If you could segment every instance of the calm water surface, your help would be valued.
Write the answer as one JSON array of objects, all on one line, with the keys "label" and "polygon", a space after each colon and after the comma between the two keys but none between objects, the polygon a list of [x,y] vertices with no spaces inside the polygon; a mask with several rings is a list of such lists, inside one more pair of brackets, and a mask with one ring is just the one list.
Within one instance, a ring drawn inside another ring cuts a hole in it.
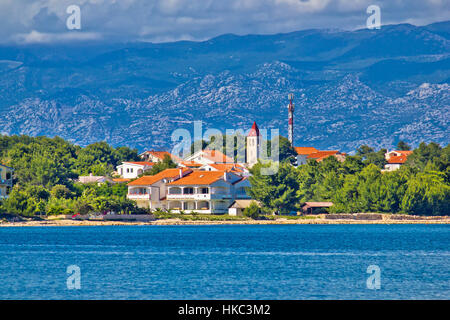
[{"label": "calm water surface", "polygon": [[[0,228],[0,299],[450,299],[450,225],[277,225],[255,226],[228,225],[224,226],[158,226],[36,227]],[[81,270],[81,290],[68,290],[66,269],[69,265],[78,265]],[[381,270],[381,290],[367,290],[366,281],[369,276],[366,272],[369,265],[378,265]]]}]

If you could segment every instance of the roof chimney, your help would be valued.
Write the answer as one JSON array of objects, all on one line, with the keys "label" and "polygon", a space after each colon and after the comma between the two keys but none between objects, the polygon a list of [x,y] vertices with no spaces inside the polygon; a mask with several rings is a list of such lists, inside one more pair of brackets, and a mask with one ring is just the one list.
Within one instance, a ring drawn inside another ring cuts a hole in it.
[{"label": "roof chimney", "polygon": [[228,172],[224,171],[224,181],[227,181],[227,173]]},{"label": "roof chimney", "polygon": [[183,176],[183,172],[182,168],[179,168],[179,178],[181,179]]}]

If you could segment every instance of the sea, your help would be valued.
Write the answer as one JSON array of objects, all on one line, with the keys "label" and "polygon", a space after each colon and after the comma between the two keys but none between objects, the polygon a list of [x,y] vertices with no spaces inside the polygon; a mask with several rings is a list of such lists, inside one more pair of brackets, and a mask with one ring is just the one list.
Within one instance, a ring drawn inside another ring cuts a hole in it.
[{"label": "sea", "polygon": [[346,299],[450,299],[450,225],[437,225],[406,224],[402,225],[207,225],[185,226],[95,226],[65,227],[0,227],[0,299],[173,299],[277,299],[289,300]]}]

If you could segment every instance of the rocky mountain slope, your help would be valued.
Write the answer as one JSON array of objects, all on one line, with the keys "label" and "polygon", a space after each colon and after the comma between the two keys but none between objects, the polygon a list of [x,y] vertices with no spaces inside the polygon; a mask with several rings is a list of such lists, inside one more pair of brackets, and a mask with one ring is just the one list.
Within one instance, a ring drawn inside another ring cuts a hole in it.
[{"label": "rocky mountain slope", "polygon": [[193,121],[202,119],[204,128],[248,130],[254,120],[262,128],[278,128],[282,135],[287,135],[287,93],[295,93],[295,145],[300,146],[314,146],[320,148],[338,148],[349,152],[364,143],[379,147],[392,148],[400,138],[414,145],[422,141],[435,141],[446,145],[450,139],[450,94],[449,85],[450,21],[423,27],[407,25],[384,26],[379,30],[338,31],[334,30],[308,30],[285,34],[261,36],[254,35],[244,36],[226,35],[203,42],[181,42],[161,44],[137,43],[105,45],[79,44],[75,46],[0,46],[0,133],[60,136],[82,145],[105,139],[114,145],[128,145],[142,149],[171,148],[171,133],[180,127],[193,131]]}]

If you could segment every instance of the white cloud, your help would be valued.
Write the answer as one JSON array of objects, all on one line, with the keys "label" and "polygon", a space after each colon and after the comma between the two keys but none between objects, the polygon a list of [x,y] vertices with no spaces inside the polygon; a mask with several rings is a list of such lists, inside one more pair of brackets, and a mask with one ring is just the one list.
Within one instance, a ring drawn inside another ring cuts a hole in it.
[{"label": "white cloud", "polygon": [[[369,4],[378,4],[382,11],[382,23],[391,23],[414,22],[425,24],[448,19],[450,12],[447,0],[323,0],[33,0],[0,0],[0,41],[45,42],[68,40],[111,39],[130,41],[143,38],[150,41],[164,41],[164,39],[204,39],[227,33],[245,34],[254,33],[269,33],[288,32],[310,28],[333,28],[354,29],[365,24],[367,18],[366,9]],[[82,33],[68,33],[65,22],[67,18],[66,7],[75,4],[81,7]]]},{"label": "white cloud", "polygon": [[42,43],[61,42],[69,42],[78,41],[97,40],[101,39],[101,34],[97,33],[83,32],[76,32],[54,33],[43,33],[33,30],[29,33],[23,34],[18,34],[14,36],[14,40],[19,43],[24,44]]}]

